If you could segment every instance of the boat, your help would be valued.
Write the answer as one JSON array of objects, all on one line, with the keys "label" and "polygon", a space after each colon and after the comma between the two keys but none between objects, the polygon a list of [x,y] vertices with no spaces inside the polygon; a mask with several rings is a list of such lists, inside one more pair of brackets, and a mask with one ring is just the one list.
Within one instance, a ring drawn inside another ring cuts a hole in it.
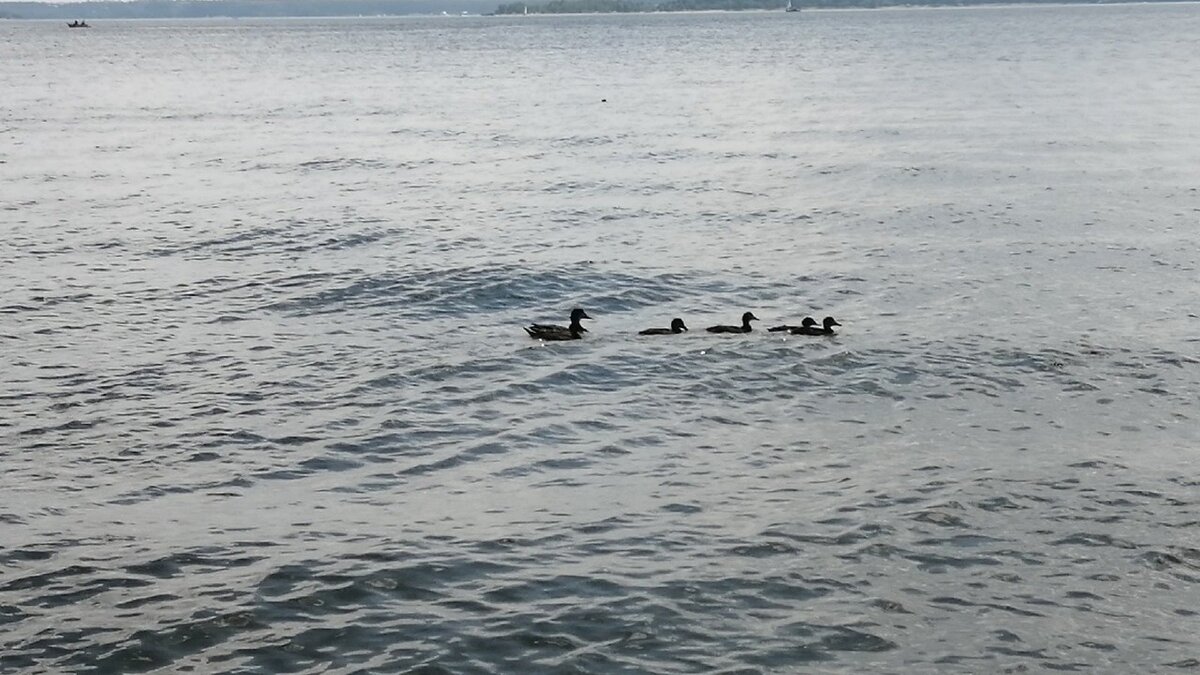
[{"label": "boat", "polygon": [[67,28],[90,28],[91,26],[85,21],[74,21],[67,24]]},{"label": "boat", "polygon": [[785,12],[799,12],[800,8],[797,6],[793,6],[792,0],[788,0],[785,8]]}]

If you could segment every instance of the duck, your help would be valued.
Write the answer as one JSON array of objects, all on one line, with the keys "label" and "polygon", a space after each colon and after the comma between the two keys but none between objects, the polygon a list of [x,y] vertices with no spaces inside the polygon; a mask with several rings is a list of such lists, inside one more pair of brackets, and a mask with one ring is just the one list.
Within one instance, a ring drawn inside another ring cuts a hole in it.
[{"label": "duck", "polygon": [[767,332],[780,332],[797,331],[805,327],[812,326],[813,327],[817,326],[817,322],[811,317],[804,317],[800,326],[785,325],[781,325],[769,328]]},{"label": "duck", "polygon": [[747,311],[742,316],[742,326],[722,325],[709,326],[706,330],[711,333],[748,333],[752,331],[750,322],[759,319],[751,312]]},{"label": "duck", "polygon": [[546,324],[534,324],[524,328],[531,338],[547,341],[556,341],[580,339],[587,330],[579,323],[583,319],[593,320],[582,308],[574,308],[571,312],[569,326],[565,327],[560,325]]},{"label": "duck", "polygon": [[688,330],[688,329],[681,318],[674,318],[671,323],[671,328],[651,328],[639,331],[638,335],[655,335],[678,334]]},{"label": "duck", "polygon": [[816,326],[815,321],[811,324],[806,324],[799,327],[794,327],[788,332],[798,335],[832,335],[836,334],[832,327],[842,325],[832,317],[828,316],[824,318],[822,326]]}]

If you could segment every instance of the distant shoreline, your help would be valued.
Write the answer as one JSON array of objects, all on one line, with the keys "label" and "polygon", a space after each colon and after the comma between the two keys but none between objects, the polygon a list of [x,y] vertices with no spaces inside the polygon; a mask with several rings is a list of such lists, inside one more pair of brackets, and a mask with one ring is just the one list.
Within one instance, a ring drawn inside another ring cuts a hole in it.
[{"label": "distant shoreline", "polygon": [[[84,19],[91,20],[284,19],[359,19],[404,17],[523,16],[527,6],[529,16],[571,15],[782,12],[784,2],[780,0],[671,0],[640,2],[636,0],[552,0],[548,2],[520,2],[497,5],[493,0],[103,0],[64,3],[22,2],[0,2],[0,20],[54,21]],[[884,0],[811,0],[795,3],[802,11],[941,10],[992,8],[1161,5],[1196,5],[1199,0],[1153,0],[1135,1],[1055,0],[1048,2],[979,1],[918,3]],[[718,4],[738,4],[742,6],[706,6]],[[550,11],[543,10],[548,5],[555,8]]]},{"label": "distant shoreline", "polygon": [[[850,0],[846,2],[832,2],[817,0],[811,3],[795,3],[798,12],[820,11],[825,12],[899,10],[950,10],[992,8],[1038,8],[1106,6],[1121,7],[1144,5],[1200,5],[1200,0],[1120,0],[1116,1],[1094,0],[1053,0],[1049,2],[1001,0],[993,2],[988,0],[936,3],[917,3],[862,0]],[[772,1],[769,6],[744,7],[739,8],[705,7],[681,9],[669,9],[650,7],[643,9],[586,11],[542,11],[539,4],[516,2],[500,7],[528,6],[528,14],[517,11],[497,11],[496,16],[601,15],[610,14],[669,14],[692,13],[778,13],[783,11],[783,5]],[[554,4],[579,2],[587,3],[593,0],[553,0]]]}]

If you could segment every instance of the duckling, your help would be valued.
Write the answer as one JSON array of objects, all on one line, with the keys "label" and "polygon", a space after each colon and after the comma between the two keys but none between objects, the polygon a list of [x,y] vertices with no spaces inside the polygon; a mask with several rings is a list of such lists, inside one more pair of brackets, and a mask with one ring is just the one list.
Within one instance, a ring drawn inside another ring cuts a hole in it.
[{"label": "duckling", "polygon": [[639,331],[638,335],[655,335],[678,334],[688,329],[681,318],[676,318],[672,320],[670,328],[652,328]]},{"label": "duckling", "polygon": [[531,338],[547,341],[556,341],[580,339],[587,330],[579,323],[583,319],[593,320],[582,308],[574,308],[570,316],[570,324],[567,328],[560,325],[544,324],[533,324],[525,329]]},{"label": "duckling", "polygon": [[752,314],[754,313],[747,311],[742,316],[742,326],[723,325],[709,326],[706,330],[711,333],[748,333],[752,331],[750,322],[759,319]]},{"label": "duckling", "polygon": [[783,332],[790,331],[794,332],[806,327],[813,326],[813,327],[817,326],[817,322],[811,317],[804,317],[800,326],[782,325],[769,328],[767,332]]},{"label": "duckling", "polygon": [[789,333],[800,335],[832,335],[836,334],[832,327],[835,326],[842,326],[832,316],[826,316],[823,321],[823,326],[819,327],[813,324],[805,324],[800,327],[791,329]]}]

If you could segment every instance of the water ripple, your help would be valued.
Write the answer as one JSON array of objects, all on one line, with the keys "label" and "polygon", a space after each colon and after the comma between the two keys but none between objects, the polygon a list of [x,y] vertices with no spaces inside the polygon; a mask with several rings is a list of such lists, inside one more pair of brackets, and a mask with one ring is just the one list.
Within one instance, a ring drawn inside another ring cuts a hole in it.
[{"label": "water ripple", "polygon": [[[512,22],[497,18],[105,23],[86,36],[46,22],[0,22],[14,55],[0,72],[6,107],[0,161],[4,297],[0,301],[0,488],[0,672],[255,672],[1132,672],[1194,669],[1199,510],[1193,469],[1200,370],[1191,291],[1199,261],[1191,234],[1200,204],[1196,163],[1196,11],[1183,5],[824,12],[795,23],[767,13],[583,16]],[[564,322],[575,305],[595,317],[584,340],[542,344],[520,330],[531,322]],[[832,337],[779,335],[762,327],[833,314],[844,326]],[[763,320],[748,336],[705,333],[750,309]],[[639,336],[679,315],[693,330],[681,335]],[[44,86],[72,72],[71,88]]]}]

